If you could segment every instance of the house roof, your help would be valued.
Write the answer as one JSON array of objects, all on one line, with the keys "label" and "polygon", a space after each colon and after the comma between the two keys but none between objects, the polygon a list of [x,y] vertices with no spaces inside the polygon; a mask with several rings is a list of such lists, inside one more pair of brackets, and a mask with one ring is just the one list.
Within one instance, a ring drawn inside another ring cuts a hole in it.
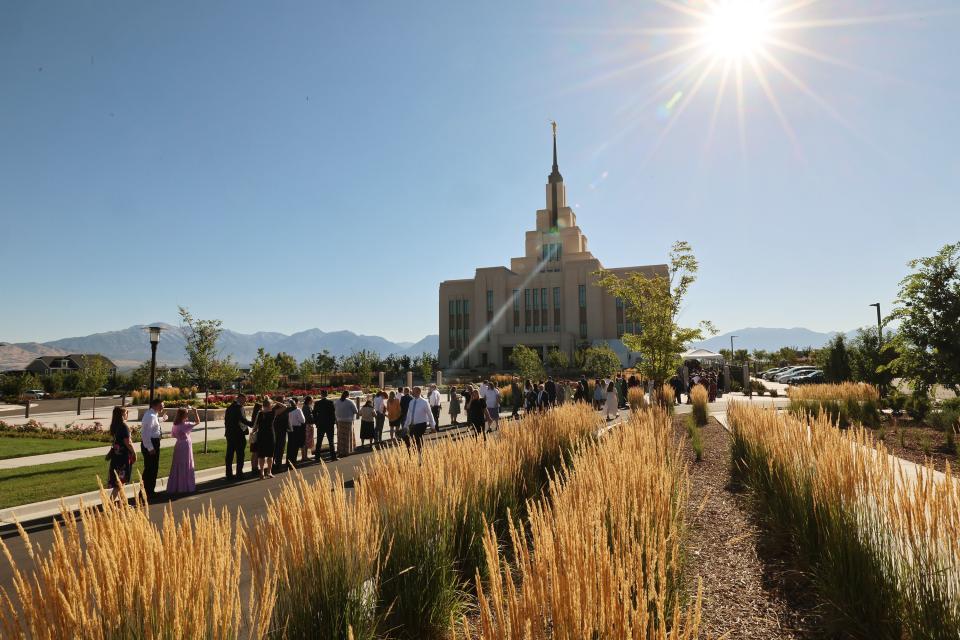
[{"label": "house roof", "polygon": [[39,356],[32,362],[37,362],[38,361],[49,367],[55,362],[65,359],[72,360],[78,368],[82,366],[83,358],[98,358],[104,360],[111,368],[115,368],[117,366],[108,358],[100,354],[69,354],[64,356]]}]

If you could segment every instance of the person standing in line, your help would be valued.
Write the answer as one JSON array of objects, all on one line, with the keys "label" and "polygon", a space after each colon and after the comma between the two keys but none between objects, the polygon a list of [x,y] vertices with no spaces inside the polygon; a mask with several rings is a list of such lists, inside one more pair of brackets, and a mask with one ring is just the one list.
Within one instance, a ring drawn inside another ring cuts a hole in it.
[{"label": "person standing in line", "polygon": [[593,398],[594,402],[594,408],[599,411],[603,409],[606,398],[606,386],[601,378],[597,378],[595,382]]},{"label": "person standing in line", "polygon": [[400,400],[397,396],[397,392],[390,391],[386,404],[387,417],[390,428],[390,438],[393,439],[397,437],[398,431],[401,425],[401,404]]},{"label": "person standing in line", "polygon": [[500,390],[489,380],[485,382],[486,387],[484,393],[487,407],[487,411],[489,415],[490,425],[488,428],[492,429],[494,428],[499,429]]},{"label": "person standing in line", "polygon": [[281,399],[274,403],[273,408],[273,421],[274,441],[273,462],[272,469],[273,473],[278,473],[283,470],[282,462],[286,447],[287,438],[290,427],[287,415],[290,410]]},{"label": "person standing in line", "polygon": [[[193,446],[191,434],[193,429],[199,422],[199,416],[196,408],[181,408],[177,411],[171,433],[176,440],[173,452],[173,456],[167,483],[167,493],[171,495],[179,495],[192,493],[196,490],[194,465]],[[188,420],[190,410],[194,417],[192,421]]]},{"label": "person standing in line", "polygon": [[112,438],[112,446],[108,456],[109,461],[108,474],[109,478],[108,485],[112,490],[110,498],[114,502],[119,502],[125,483],[129,482],[132,467],[136,460],[136,453],[132,442],[129,428],[126,423],[127,417],[127,408],[119,406],[114,406],[110,426],[110,431]]},{"label": "person standing in line", "polygon": [[376,432],[375,422],[376,414],[372,402],[368,399],[359,410],[360,422],[360,446],[363,447],[366,441],[370,441],[371,450],[372,450]]},{"label": "person standing in line", "polygon": [[301,463],[306,463],[308,460],[308,456],[313,454],[315,447],[315,422],[313,414],[313,400],[311,396],[307,395],[303,401],[302,411],[305,419],[305,440],[302,452]]},{"label": "person standing in line", "polygon": [[489,418],[486,405],[486,401],[480,397],[479,391],[474,390],[471,395],[471,399],[467,406],[467,414],[468,422],[474,429],[477,436],[481,436],[486,440],[486,434],[485,425]]},{"label": "person standing in line", "polygon": [[427,400],[430,406],[434,419],[435,430],[439,433],[441,431],[440,424],[441,402],[441,397],[436,384],[431,384],[429,388],[430,389],[427,396]]},{"label": "person standing in line", "polygon": [[354,450],[354,435],[353,424],[355,419],[358,414],[358,410],[355,402],[349,399],[349,392],[343,391],[340,399],[334,402],[337,430],[337,457],[343,457],[352,454]]},{"label": "person standing in line", "polygon": [[[420,397],[422,391],[420,387],[414,387],[412,397],[408,407],[406,418],[404,424],[413,440],[418,452],[422,449],[423,443],[423,438],[428,428],[436,426],[432,411],[427,401]],[[409,449],[409,436],[406,443]]]},{"label": "person standing in line", "polygon": [[524,401],[522,388],[519,383],[519,379],[515,376],[511,382],[511,406],[512,410],[511,417],[514,421],[520,418],[519,413]]},{"label": "person standing in line", "polygon": [[261,480],[267,477],[272,478],[273,457],[275,449],[275,435],[273,426],[274,418],[273,406],[269,397],[265,397],[255,422],[255,445],[257,453],[257,470]]},{"label": "person standing in line", "polygon": [[314,420],[317,426],[318,434],[318,438],[313,456],[318,463],[321,459],[321,450],[325,436],[326,437],[330,448],[331,460],[334,461],[338,459],[337,452],[334,442],[334,433],[336,425],[336,414],[334,402],[327,398],[328,394],[326,390],[321,390],[320,399],[315,403],[314,410]]},{"label": "person standing in line", "polygon": [[287,468],[295,468],[301,450],[304,449],[306,442],[306,417],[301,408],[297,406],[296,399],[290,399],[290,407],[287,412],[288,426],[287,458],[286,459]]},{"label": "person standing in line", "polygon": [[544,386],[544,388],[547,394],[549,406],[554,406],[557,402],[557,387],[556,383],[552,377],[548,377],[548,379]]},{"label": "person standing in line", "polygon": [[524,404],[525,415],[531,415],[536,411],[537,401],[537,391],[536,386],[532,384],[530,380],[525,381]]},{"label": "person standing in line", "polygon": [[409,388],[405,387],[404,386],[402,394],[400,398],[401,414],[401,423],[405,424],[408,407],[412,399]]},{"label": "person standing in line", "polygon": [[608,384],[606,390],[605,408],[607,420],[614,420],[618,415],[618,398],[615,381],[611,380]]},{"label": "person standing in line", "polygon": [[386,417],[386,411],[387,393],[380,389],[375,395],[373,401],[373,407],[375,415],[375,443],[381,443]]},{"label": "person standing in line", "polygon": [[461,412],[460,403],[460,396],[455,387],[451,387],[448,412],[451,420],[451,426],[455,428],[458,427],[458,417]]},{"label": "person standing in line", "polygon": [[148,501],[152,502],[155,495],[155,490],[159,467],[159,455],[161,435],[161,424],[163,417],[164,404],[162,400],[156,398],[145,413],[141,423],[141,451],[144,461],[144,468],[142,476],[142,484]]},{"label": "person standing in line", "polygon": [[621,410],[627,408],[627,394],[626,379],[619,373],[616,378],[616,387],[618,406]]},{"label": "person standing in line", "polygon": [[[225,412],[224,419],[224,433],[226,441],[226,481],[242,480],[246,448],[247,444],[246,435],[254,422],[247,419],[244,412],[245,395],[237,394],[232,402]],[[236,459],[236,473],[233,467],[234,461]]]},{"label": "person standing in line", "polygon": [[475,389],[474,385],[468,384],[464,386],[461,392],[461,399],[462,397],[461,405],[464,411],[467,409],[472,398],[472,393]]},{"label": "person standing in line", "polygon": [[566,382],[560,381],[557,385],[557,405],[560,406],[564,405],[566,403],[568,391],[568,386]]},{"label": "person standing in line", "polygon": [[258,469],[258,451],[256,443],[257,437],[257,426],[260,414],[262,410],[262,405],[260,401],[255,400],[252,411],[251,420],[252,425],[248,442],[251,456],[251,473],[255,475]]}]

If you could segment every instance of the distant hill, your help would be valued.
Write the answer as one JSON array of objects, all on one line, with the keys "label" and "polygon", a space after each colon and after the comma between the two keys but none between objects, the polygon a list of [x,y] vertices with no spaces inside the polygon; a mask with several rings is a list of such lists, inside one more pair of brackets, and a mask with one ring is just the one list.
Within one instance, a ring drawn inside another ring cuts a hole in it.
[{"label": "distant hill", "polygon": [[839,333],[844,333],[848,338],[856,334],[856,330],[845,332],[818,332],[799,327],[793,328],[780,328],[748,327],[727,332],[693,344],[693,348],[702,348],[714,351],[730,348],[730,335],[737,336],[734,340],[734,349],[746,349],[751,352],[756,349],[774,351],[784,347],[813,347],[818,348],[823,346],[832,338]]},{"label": "distant hill", "polygon": [[[272,353],[285,351],[300,360],[324,350],[339,356],[366,349],[384,356],[392,354],[416,356],[426,351],[436,354],[439,347],[439,335],[430,335],[415,343],[394,343],[382,337],[361,335],[348,331],[325,332],[318,329],[311,329],[290,335],[274,332],[262,332],[243,334],[225,329],[217,345],[224,355],[230,355],[243,366],[254,360],[258,348],[262,347]],[[60,339],[44,343],[23,343],[0,346],[0,369],[23,368],[36,357],[42,355],[60,355],[68,353],[100,353],[112,359],[122,368],[133,366],[150,358],[150,348],[145,329],[146,325],[136,325],[125,329]],[[179,327],[165,323],[154,323],[164,328],[158,348],[158,362],[170,365],[185,364],[184,337]]]}]

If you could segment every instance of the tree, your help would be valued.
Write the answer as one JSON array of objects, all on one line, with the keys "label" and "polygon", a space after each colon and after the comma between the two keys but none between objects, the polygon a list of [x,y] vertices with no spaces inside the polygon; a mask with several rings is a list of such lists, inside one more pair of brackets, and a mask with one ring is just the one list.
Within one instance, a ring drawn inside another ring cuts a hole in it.
[{"label": "tree", "polygon": [[301,384],[305,387],[310,385],[312,376],[316,373],[316,364],[314,359],[310,358],[303,359],[298,366],[297,376]]},{"label": "tree", "polygon": [[95,420],[96,399],[100,389],[105,386],[109,378],[110,368],[107,363],[106,359],[99,355],[81,356],[81,366],[79,371],[78,388],[82,394],[88,394],[93,396],[93,405],[92,416]]},{"label": "tree", "polygon": [[566,353],[557,349],[552,349],[547,352],[546,363],[547,367],[553,372],[561,371],[569,368],[569,358]]},{"label": "tree", "polygon": [[618,356],[607,344],[588,348],[584,352],[584,360],[583,369],[590,377],[600,377],[607,378],[611,377],[622,369],[622,365]]},{"label": "tree", "polygon": [[[163,380],[170,383],[172,386],[180,388],[189,388],[195,378],[192,376],[190,371],[181,367],[182,368],[169,369],[164,373]],[[162,379],[158,376],[158,380]]]},{"label": "tree", "polygon": [[26,392],[31,389],[41,388],[41,381],[37,376],[31,373],[25,373],[20,375],[14,374],[7,374],[2,377],[2,390],[4,395],[12,396],[19,402]]},{"label": "tree", "polygon": [[314,362],[314,371],[322,376],[328,376],[336,370],[338,360],[325,349],[318,353],[313,354],[312,358]]},{"label": "tree", "polygon": [[837,334],[830,341],[818,354],[818,359],[823,370],[825,382],[836,383],[849,381],[852,376],[849,355],[845,338],[842,334]]},{"label": "tree", "polygon": [[897,356],[895,345],[896,339],[894,334],[887,332],[882,342],[878,340],[878,330],[871,329],[859,329],[848,347],[852,379],[874,385],[884,393],[891,383],[894,375],[889,366]]},{"label": "tree", "polygon": [[436,356],[428,352],[423,352],[422,355],[417,358],[417,367],[421,376],[425,383],[429,384],[433,376],[433,372],[439,364]]},{"label": "tree", "polygon": [[211,369],[210,374],[211,380],[216,383],[221,391],[227,390],[240,376],[240,372],[237,365],[229,354],[226,358],[219,359],[215,361]]},{"label": "tree", "polygon": [[639,334],[627,333],[620,338],[629,350],[642,354],[637,366],[642,375],[653,380],[657,389],[675,372],[680,363],[680,357],[690,342],[703,339],[705,333],[716,333],[710,321],[703,321],[693,328],[679,326],[678,319],[687,292],[696,279],[698,263],[689,244],[678,240],[670,251],[670,267],[668,276],[633,273],[622,277],[606,270],[599,271],[597,285],[624,301],[624,309],[627,319],[640,327]]},{"label": "tree", "polygon": [[357,377],[359,384],[364,385],[370,384],[374,365],[379,359],[379,355],[374,352],[366,349],[352,352],[349,356],[345,356],[341,363],[342,370],[353,374]]},{"label": "tree", "polygon": [[275,359],[282,376],[291,376],[297,373],[298,368],[298,364],[295,357],[285,352],[282,351],[276,354]]},{"label": "tree", "polygon": [[524,345],[516,345],[513,349],[510,355],[510,361],[513,366],[521,377],[528,380],[533,380],[542,379],[545,374],[544,368],[538,352]]},{"label": "tree", "polygon": [[279,383],[280,375],[280,370],[275,358],[269,354],[262,347],[257,349],[257,355],[250,367],[249,380],[255,395],[261,396],[276,389]]},{"label": "tree", "polygon": [[900,324],[897,341],[901,352],[891,365],[894,370],[910,380],[918,391],[927,391],[935,384],[943,385],[960,395],[960,243],[944,245],[935,256],[912,260],[907,264],[914,271],[902,280],[895,308],[889,319],[899,320]]},{"label": "tree", "polygon": [[[185,340],[185,349],[190,365],[191,370],[199,385],[203,389],[205,397],[208,393],[212,370],[218,357],[216,344],[222,332],[222,320],[205,320],[195,319],[186,308],[178,307],[182,323],[181,327]],[[204,442],[203,453],[207,453],[208,434],[209,430],[207,416],[209,411],[204,411]]]}]

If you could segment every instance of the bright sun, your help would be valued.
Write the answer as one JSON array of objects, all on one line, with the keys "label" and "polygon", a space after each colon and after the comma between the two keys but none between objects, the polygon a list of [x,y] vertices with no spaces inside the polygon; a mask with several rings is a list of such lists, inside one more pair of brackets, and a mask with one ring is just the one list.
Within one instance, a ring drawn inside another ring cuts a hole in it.
[{"label": "bright sun", "polygon": [[703,33],[703,44],[715,58],[739,60],[757,54],[765,43],[772,26],[772,19],[766,2],[759,0],[717,0],[704,18]]}]

